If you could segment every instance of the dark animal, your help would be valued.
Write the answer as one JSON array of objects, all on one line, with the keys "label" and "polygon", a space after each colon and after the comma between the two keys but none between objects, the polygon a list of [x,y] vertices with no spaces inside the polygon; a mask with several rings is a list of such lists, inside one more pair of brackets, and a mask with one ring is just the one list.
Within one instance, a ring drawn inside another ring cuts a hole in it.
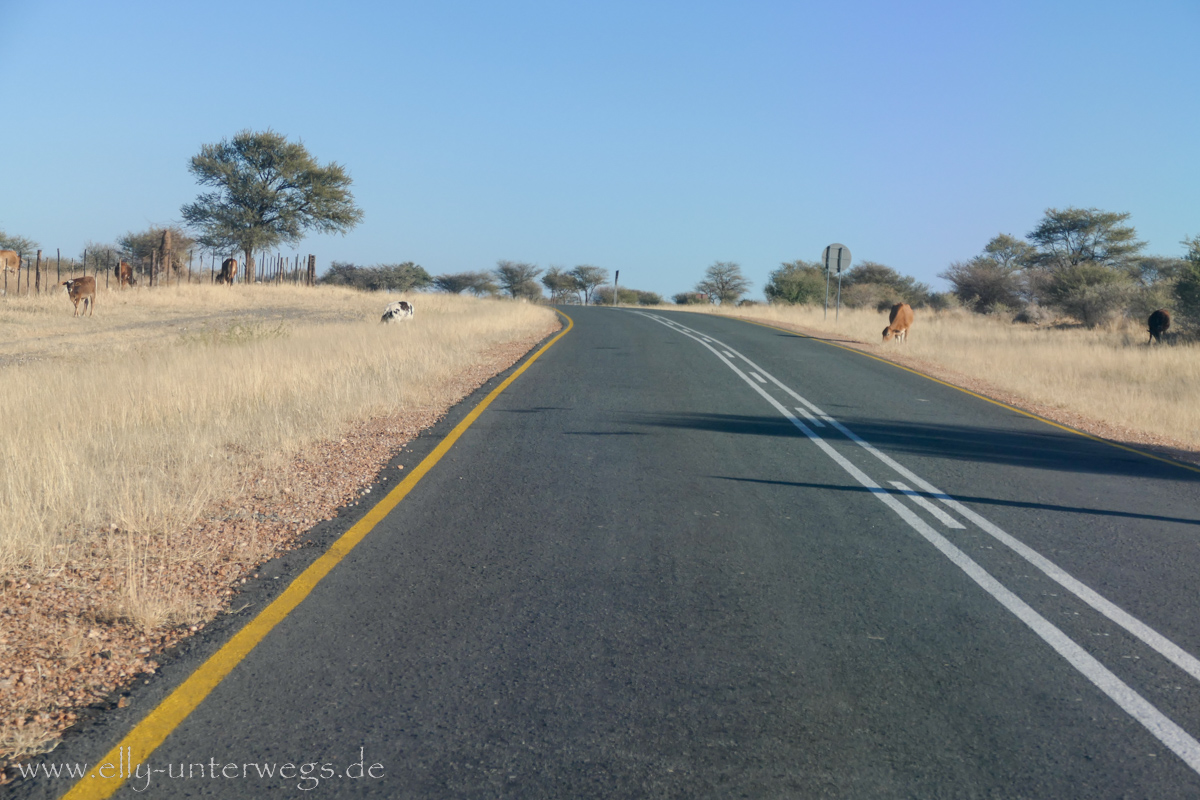
[{"label": "dark animal", "polygon": [[414,316],[414,309],[411,303],[404,301],[395,301],[387,306],[381,320],[384,323],[391,323],[404,321]]},{"label": "dark animal", "polygon": [[1169,311],[1162,309],[1158,309],[1149,316],[1148,323],[1148,328],[1151,341],[1156,341],[1161,343],[1161,337],[1169,328],[1171,323]]},{"label": "dark animal", "polygon": [[137,286],[137,281],[133,274],[132,266],[128,262],[121,260],[115,269],[115,273],[118,280],[118,286],[122,289],[127,286]]},{"label": "dark animal", "polygon": [[83,301],[90,317],[94,308],[96,284],[95,278],[90,275],[61,282],[62,286],[66,287],[68,294],[75,307],[75,316],[79,316],[79,303]]},{"label": "dark animal", "polygon": [[890,309],[889,324],[883,331],[883,341],[886,342],[894,337],[906,343],[907,333],[913,321],[913,311],[910,305],[906,303],[897,303]]},{"label": "dark animal", "polygon": [[233,285],[235,276],[237,271],[237,259],[229,258],[223,261],[221,269],[216,278],[217,284],[226,283],[231,286]]}]

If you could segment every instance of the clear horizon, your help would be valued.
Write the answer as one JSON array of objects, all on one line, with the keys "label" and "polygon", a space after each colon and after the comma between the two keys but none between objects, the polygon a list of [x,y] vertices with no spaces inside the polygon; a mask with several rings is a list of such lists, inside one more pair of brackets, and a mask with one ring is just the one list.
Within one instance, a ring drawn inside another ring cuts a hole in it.
[{"label": "clear horizon", "polygon": [[1162,0],[1132,7],[1114,2],[1018,2],[984,9],[948,2],[751,3],[425,4],[212,3],[201,6],[1,1],[0,23],[9,44],[0,73],[10,124],[0,129],[3,183],[0,229],[78,257],[87,241],[110,242],[127,232],[180,221],[180,208],[200,192],[186,166],[198,149],[247,129],[274,129],[348,169],[365,220],[347,236],[313,236],[285,253],[314,253],[323,272],[334,259],[365,265],[413,261],[435,274],[490,269],[501,259],[564,267],[590,263],[621,274],[621,285],[670,295],[691,290],[713,261],[737,261],[760,298],[769,272],[786,260],[815,260],[831,241],[942,290],[938,273],[977,254],[996,233],[1027,235],[1048,208],[1080,207],[1127,213],[1150,255],[1182,256],[1181,239],[1200,234],[1200,161],[1195,154],[1200,76],[1191,56],[1200,26],[1200,5]]}]

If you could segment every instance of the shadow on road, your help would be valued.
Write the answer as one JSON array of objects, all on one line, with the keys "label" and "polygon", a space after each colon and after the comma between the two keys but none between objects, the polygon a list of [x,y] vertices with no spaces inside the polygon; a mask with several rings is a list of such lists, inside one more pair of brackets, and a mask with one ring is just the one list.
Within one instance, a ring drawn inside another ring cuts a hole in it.
[{"label": "shadow on road", "polygon": [[[1103,509],[1076,507],[1033,502],[1005,500],[994,498],[955,494],[954,499],[961,502],[995,506],[1030,509],[1110,517],[1116,517],[1200,526],[1200,519],[1174,517]],[[863,486],[824,484],[745,478],[730,476],[713,475],[708,477],[718,480],[826,490],[868,494],[871,490]],[[899,497],[901,493],[888,490]]]},{"label": "shadow on road", "polygon": [[[907,454],[963,461],[1008,465],[1062,472],[1086,473],[1193,482],[1200,482],[1200,474],[1189,469],[1046,426],[1044,430],[1032,431],[945,424],[903,422],[870,418],[845,417],[840,420],[850,430],[869,443],[894,456]],[[804,436],[790,421],[781,417],[704,413],[628,414],[622,421],[630,425],[696,430],[745,435],[791,437]],[[839,432],[826,427],[813,429],[823,438],[832,441],[846,441]]]}]

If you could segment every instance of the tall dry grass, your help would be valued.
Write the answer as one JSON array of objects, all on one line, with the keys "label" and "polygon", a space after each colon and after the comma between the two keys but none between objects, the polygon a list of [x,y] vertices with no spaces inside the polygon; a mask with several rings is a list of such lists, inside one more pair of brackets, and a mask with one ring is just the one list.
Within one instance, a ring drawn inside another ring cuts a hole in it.
[{"label": "tall dry grass", "polygon": [[40,569],[55,562],[72,541],[115,525],[128,535],[154,537],[189,524],[213,499],[237,496],[240,477],[261,466],[279,466],[308,443],[333,437],[354,421],[430,405],[489,348],[545,330],[553,311],[534,305],[442,295],[415,295],[416,318],[398,325],[380,325],[381,308],[396,295],[369,294],[341,288],[184,286],[100,293],[94,317],[75,319],[65,292],[0,300],[0,509],[0,570],[24,564]]},{"label": "tall dry grass", "polygon": [[1193,343],[1147,346],[1146,325],[1129,320],[1106,328],[1040,327],[1012,323],[1003,318],[977,315],[963,310],[940,312],[918,310],[907,344],[881,342],[882,329],[888,324],[886,312],[842,309],[837,322],[832,308],[826,319],[823,307],[771,305],[724,309],[688,306],[687,310],[790,323],[816,332],[880,346],[882,353],[901,353],[987,382],[1028,401],[1056,409],[1085,415],[1108,425],[1178,442],[1191,449],[1200,449],[1200,345]]}]

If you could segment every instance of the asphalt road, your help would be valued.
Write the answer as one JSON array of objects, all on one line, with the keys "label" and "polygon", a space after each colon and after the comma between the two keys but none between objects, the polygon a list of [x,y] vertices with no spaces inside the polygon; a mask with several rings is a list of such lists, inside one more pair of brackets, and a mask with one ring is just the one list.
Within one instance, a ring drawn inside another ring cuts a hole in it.
[{"label": "asphalt road", "polygon": [[[574,308],[574,328],[503,392],[402,502],[144,760],[148,776],[127,781],[119,797],[499,797],[1200,798],[1200,520],[1200,473],[1090,440],[882,362],[822,342],[739,321],[683,313]],[[103,718],[43,761],[93,763],[242,623],[231,618],[132,696],[132,707]],[[57,796],[71,784],[43,778],[14,787],[14,797]],[[264,597],[303,567],[297,555],[264,572]],[[428,452],[444,428],[413,445]]]}]

